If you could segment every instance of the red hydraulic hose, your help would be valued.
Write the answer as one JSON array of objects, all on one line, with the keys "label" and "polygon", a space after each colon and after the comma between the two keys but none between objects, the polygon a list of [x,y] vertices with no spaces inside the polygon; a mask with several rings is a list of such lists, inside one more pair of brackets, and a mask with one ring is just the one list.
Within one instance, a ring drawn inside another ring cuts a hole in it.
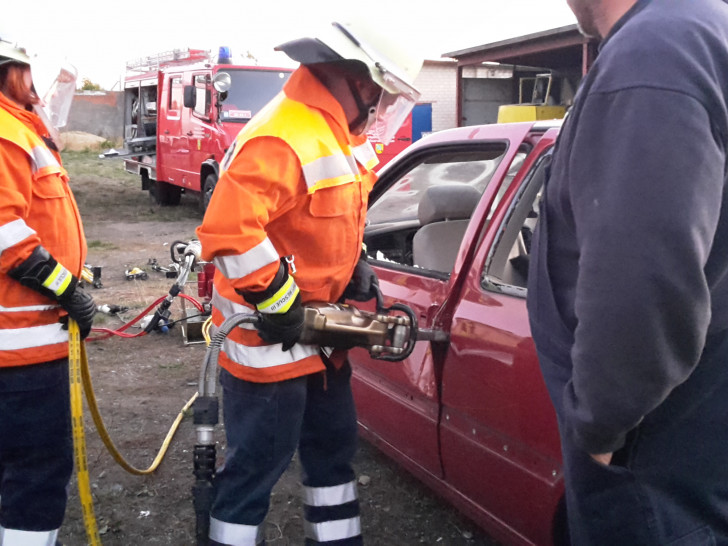
[{"label": "red hydraulic hose", "polygon": [[106,328],[92,328],[92,333],[98,333],[102,334],[87,338],[86,341],[96,341],[106,339],[115,335],[126,338],[140,337],[146,334],[146,332],[142,331],[136,334],[127,334],[123,332],[126,330],[144,317],[154,308],[166,298],[166,296],[162,296],[149,306],[136,317],[122,326],[115,330]]},{"label": "red hydraulic hose", "polygon": [[179,296],[191,302],[196,308],[199,312],[204,312],[204,309],[202,304],[194,298],[186,294],[180,292]]},{"label": "red hydraulic hose", "polygon": [[[136,323],[149,313],[153,309],[166,299],[166,296],[162,296],[149,306],[136,317],[116,330],[107,328],[92,328],[92,333],[99,334],[92,337],[87,338],[86,341],[97,341],[116,336],[124,338],[134,338],[146,335],[147,332],[143,331],[133,334],[124,333],[127,329]],[[205,312],[202,304],[194,298],[184,293],[180,293],[177,295],[191,303],[200,312]]]}]

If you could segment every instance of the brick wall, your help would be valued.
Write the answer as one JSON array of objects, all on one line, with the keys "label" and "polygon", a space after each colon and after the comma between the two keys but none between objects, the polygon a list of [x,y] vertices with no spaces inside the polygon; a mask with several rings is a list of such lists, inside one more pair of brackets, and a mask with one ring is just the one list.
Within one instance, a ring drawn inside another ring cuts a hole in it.
[{"label": "brick wall", "polygon": [[95,94],[77,93],[74,98],[69,115],[68,125],[61,130],[66,131],[80,131],[103,137],[111,141],[121,140],[123,135],[123,93],[116,91],[108,91]]},{"label": "brick wall", "polygon": [[422,95],[419,102],[432,104],[432,130],[437,131],[457,127],[456,91],[457,87],[457,66],[455,61],[447,60],[426,60],[420,73],[415,81],[415,86],[421,91]]}]

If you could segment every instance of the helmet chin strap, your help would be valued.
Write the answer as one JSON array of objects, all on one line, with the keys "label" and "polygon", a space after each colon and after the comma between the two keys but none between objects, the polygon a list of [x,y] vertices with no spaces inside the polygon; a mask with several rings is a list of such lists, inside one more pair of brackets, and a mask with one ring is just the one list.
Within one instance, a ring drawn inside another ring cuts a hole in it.
[{"label": "helmet chin strap", "polygon": [[356,104],[358,111],[357,117],[349,123],[350,134],[359,135],[365,134],[367,130],[371,127],[375,120],[376,116],[376,105],[368,106],[363,102],[360,95],[353,82],[349,78],[345,78],[352,96]]}]

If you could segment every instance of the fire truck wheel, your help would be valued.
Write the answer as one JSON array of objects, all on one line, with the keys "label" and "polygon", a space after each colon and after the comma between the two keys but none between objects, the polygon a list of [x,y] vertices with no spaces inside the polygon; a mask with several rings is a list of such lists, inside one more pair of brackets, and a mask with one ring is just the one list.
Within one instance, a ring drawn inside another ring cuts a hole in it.
[{"label": "fire truck wheel", "polygon": [[213,192],[217,182],[217,177],[215,173],[211,173],[206,176],[200,196],[200,207],[202,212],[205,212],[209,204]]},{"label": "fire truck wheel", "polygon": [[181,188],[165,182],[150,180],[149,192],[152,208],[163,206],[176,206],[180,203],[181,195]]}]

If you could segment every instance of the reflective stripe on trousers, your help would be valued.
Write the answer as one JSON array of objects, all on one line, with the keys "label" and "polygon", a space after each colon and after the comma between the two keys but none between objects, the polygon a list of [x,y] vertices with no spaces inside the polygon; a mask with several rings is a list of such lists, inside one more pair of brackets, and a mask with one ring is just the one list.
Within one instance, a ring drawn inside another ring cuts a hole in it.
[{"label": "reflective stripe on trousers", "polygon": [[58,533],[58,529],[50,531],[29,531],[10,529],[6,529],[0,526],[0,546],[55,546]]},{"label": "reflective stripe on trousers", "polygon": [[264,543],[264,534],[262,525],[245,525],[225,522],[212,517],[210,519],[210,530],[209,535],[210,539],[220,544],[228,546],[257,546]]},{"label": "reflective stripe on trousers", "polygon": [[356,482],[352,481],[341,485],[325,487],[304,487],[305,521],[305,534],[306,538],[317,543],[324,543],[332,541],[343,541],[347,539],[358,539],[361,535],[361,527]]},{"label": "reflective stripe on trousers", "polygon": [[[304,519],[306,523],[306,544],[325,544],[337,539],[336,546],[360,546],[361,539],[355,474],[350,464],[356,450],[357,430],[355,410],[349,381],[352,369],[347,365],[338,370],[327,366],[326,376],[320,373],[275,383],[259,384],[237,379],[224,369],[220,371],[220,383],[223,388],[223,411],[227,443],[224,465],[220,468],[215,478],[216,496],[211,512],[213,517],[221,522],[236,522],[241,525],[220,525],[228,529],[251,532],[240,545],[256,544],[252,530],[263,524],[270,503],[270,492],[288,466],[298,447],[304,478]],[[211,525],[210,537],[215,541]]]}]

